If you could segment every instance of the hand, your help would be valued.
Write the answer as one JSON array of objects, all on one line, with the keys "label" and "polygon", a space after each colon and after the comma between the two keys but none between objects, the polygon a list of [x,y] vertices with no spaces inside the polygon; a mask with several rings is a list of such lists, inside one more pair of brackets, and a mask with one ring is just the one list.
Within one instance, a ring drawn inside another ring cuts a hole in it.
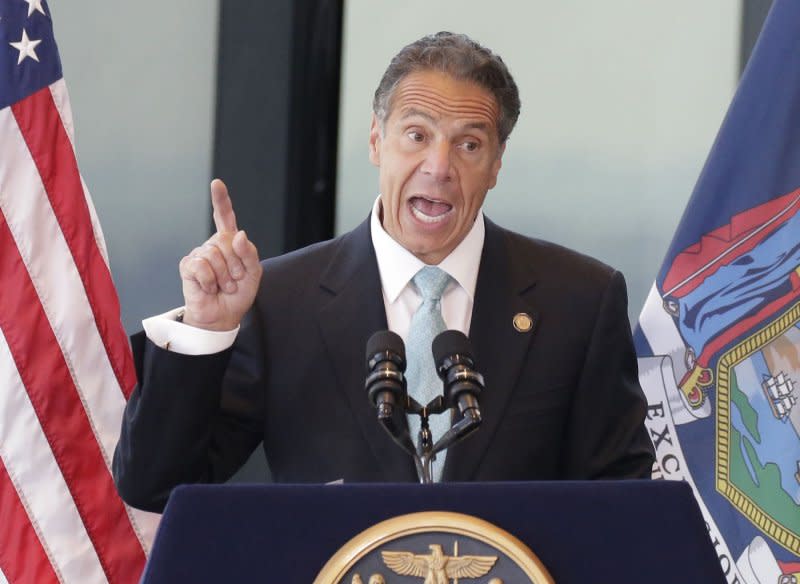
[{"label": "hand", "polygon": [[211,182],[211,195],[214,220],[217,232],[201,246],[194,249],[180,261],[179,267],[185,304],[184,323],[203,329],[220,331],[231,330],[238,326],[243,316],[252,305],[259,286],[262,270],[256,248],[247,238],[246,233],[238,230],[232,204],[225,185],[219,178]]}]

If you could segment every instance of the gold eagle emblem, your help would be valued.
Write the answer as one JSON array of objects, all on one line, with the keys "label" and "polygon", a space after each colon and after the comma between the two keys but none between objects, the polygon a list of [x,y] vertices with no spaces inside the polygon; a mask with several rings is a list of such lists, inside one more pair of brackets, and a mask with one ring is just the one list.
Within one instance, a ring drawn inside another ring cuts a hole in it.
[{"label": "gold eagle emblem", "polygon": [[497,556],[446,556],[440,544],[429,544],[430,554],[415,554],[411,552],[393,551],[382,551],[381,555],[384,562],[389,569],[400,575],[424,578],[424,584],[448,584],[450,579],[469,578],[478,578],[488,573],[492,568],[497,560]]}]

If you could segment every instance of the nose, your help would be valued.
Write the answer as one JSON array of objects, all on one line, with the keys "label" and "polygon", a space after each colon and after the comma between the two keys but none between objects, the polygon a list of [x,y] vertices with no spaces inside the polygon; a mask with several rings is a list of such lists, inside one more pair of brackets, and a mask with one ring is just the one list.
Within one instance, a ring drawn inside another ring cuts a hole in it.
[{"label": "nose", "polygon": [[447,182],[453,179],[453,168],[451,158],[451,151],[450,144],[445,141],[435,141],[426,149],[425,156],[421,169],[422,172],[430,176],[437,182]]}]

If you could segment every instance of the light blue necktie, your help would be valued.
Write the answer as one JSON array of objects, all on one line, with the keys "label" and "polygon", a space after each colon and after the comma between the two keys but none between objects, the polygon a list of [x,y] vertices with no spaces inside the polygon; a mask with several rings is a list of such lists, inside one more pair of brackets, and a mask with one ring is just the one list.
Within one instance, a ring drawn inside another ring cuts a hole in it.
[{"label": "light blue necktie", "polygon": [[[449,275],[438,267],[424,266],[412,279],[423,300],[411,319],[407,345],[407,378],[409,394],[423,406],[442,393],[442,383],[436,371],[432,353],[432,343],[435,337],[446,329],[441,310],[441,297],[451,279]],[[440,414],[431,416],[429,421],[434,443],[450,428],[450,411]],[[441,480],[446,451],[438,453],[436,461],[432,465],[432,479],[437,482]],[[410,433],[416,446],[420,425],[419,415],[408,415]]]}]

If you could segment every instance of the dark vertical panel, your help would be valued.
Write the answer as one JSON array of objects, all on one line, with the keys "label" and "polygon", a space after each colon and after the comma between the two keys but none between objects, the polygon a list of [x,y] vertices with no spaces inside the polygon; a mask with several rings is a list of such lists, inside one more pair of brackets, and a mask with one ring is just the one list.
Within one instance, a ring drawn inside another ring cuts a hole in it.
[{"label": "dark vertical panel", "polygon": [[241,227],[247,230],[264,258],[333,236],[334,225],[336,156],[343,0],[241,0],[234,3],[221,1],[216,130],[213,169],[230,187]]},{"label": "dark vertical panel", "polygon": [[213,173],[224,180],[230,189],[239,225],[256,244],[262,258],[279,254],[284,251],[283,240],[288,157],[287,142],[290,123],[289,103],[291,75],[293,0],[240,0],[234,3],[220,0],[220,15],[216,122]]},{"label": "dark vertical panel", "polygon": [[286,250],[295,249],[333,236],[335,204],[340,72],[343,0],[307,0],[295,2],[292,70],[291,117],[289,140],[288,193],[286,204],[284,242]]},{"label": "dark vertical panel", "polygon": [[744,69],[761,30],[767,14],[772,4],[772,0],[743,0],[742,9],[742,21],[740,41],[740,75]]}]

